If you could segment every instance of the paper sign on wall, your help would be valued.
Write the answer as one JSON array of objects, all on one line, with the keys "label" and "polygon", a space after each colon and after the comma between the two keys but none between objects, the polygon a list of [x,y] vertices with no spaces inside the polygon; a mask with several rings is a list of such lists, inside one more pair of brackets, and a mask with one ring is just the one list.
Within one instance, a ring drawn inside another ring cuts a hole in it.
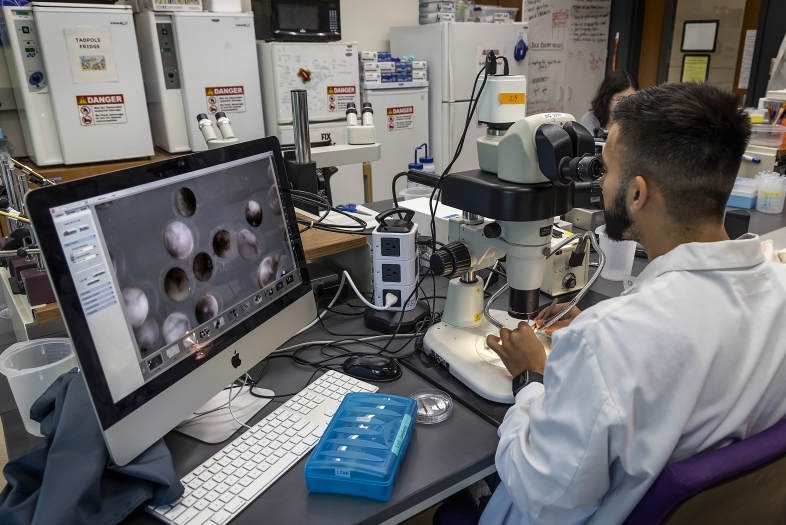
[{"label": "paper sign on wall", "polygon": [[109,28],[103,27],[77,27],[64,29],[70,63],[75,83],[91,83],[114,82],[118,81],[116,62]]}]

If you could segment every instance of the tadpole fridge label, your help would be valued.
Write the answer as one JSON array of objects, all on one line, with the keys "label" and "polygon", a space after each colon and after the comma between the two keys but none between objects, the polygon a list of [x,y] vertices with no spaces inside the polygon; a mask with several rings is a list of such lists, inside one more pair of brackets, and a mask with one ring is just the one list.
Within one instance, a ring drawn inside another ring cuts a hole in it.
[{"label": "tadpole fridge label", "polygon": [[327,86],[328,112],[337,112],[335,111],[346,112],[348,102],[349,103],[355,102],[356,94],[356,86]]},{"label": "tadpole fridge label", "polygon": [[63,29],[73,76],[74,83],[95,83],[114,82],[118,81],[117,69],[110,31],[108,27],[67,27]]},{"label": "tadpole fridge label", "polygon": [[222,87],[206,87],[206,98],[208,114],[214,115],[218,112],[233,113],[241,113],[246,111],[244,90],[243,86],[226,86]]},{"label": "tadpole fridge label", "polygon": [[76,97],[80,123],[83,126],[110,124],[122,124],[127,122],[127,117],[123,94],[109,94],[107,95],[84,95]]},{"label": "tadpole fridge label", "polygon": [[414,129],[414,106],[405,106],[403,107],[391,107],[387,108],[387,127],[388,131],[393,131],[409,129]]}]

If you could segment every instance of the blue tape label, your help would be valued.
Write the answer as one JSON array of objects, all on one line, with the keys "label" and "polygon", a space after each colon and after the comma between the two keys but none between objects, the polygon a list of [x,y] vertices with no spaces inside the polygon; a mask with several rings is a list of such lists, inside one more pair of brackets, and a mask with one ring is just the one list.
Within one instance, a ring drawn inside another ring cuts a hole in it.
[{"label": "blue tape label", "polygon": [[411,422],[411,416],[406,413],[403,417],[402,422],[391,450],[393,454],[398,455],[399,452],[402,446],[409,427]]}]

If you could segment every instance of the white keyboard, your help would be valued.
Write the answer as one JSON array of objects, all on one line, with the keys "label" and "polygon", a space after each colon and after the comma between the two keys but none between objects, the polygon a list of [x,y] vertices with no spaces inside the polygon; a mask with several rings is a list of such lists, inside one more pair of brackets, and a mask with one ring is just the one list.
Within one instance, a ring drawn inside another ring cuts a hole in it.
[{"label": "white keyboard", "polygon": [[183,497],[173,505],[150,507],[145,509],[166,523],[178,525],[220,525],[229,522],[250,503],[309,452],[317,443],[345,395],[351,392],[376,392],[378,387],[334,371],[329,371],[312,383],[182,479],[185,490]]}]

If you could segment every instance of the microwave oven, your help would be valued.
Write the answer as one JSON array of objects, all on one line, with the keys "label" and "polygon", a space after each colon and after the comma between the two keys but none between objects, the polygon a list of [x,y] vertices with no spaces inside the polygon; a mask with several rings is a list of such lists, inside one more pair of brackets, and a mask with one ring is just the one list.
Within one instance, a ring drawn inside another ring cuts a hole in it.
[{"label": "microwave oven", "polygon": [[341,40],[339,0],[252,0],[251,3],[254,14],[254,22],[257,40],[274,41],[313,42],[321,42],[336,41]]}]

